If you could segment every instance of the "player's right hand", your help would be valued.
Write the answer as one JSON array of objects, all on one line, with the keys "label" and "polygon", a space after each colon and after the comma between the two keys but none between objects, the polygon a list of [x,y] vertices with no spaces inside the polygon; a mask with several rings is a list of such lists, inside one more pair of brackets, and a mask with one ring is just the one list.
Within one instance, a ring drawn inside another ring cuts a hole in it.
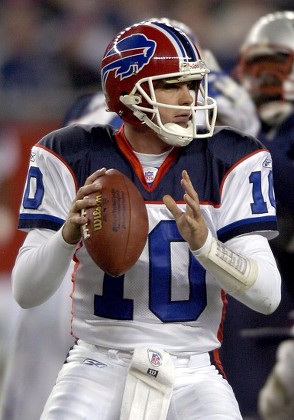
[{"label": "player's right hand", "polygon": [[95,206],[96,203],[94,198],[91,198],[87,196],[93,192],[98,191],[101,187],[97,181],[99,177],[105,174],[107,168],[101,168],[89,176],[86,180],[85,184],[79,189],[75,198],[72,203],[66,220],[62,231],[63,239],[69,244],[77,244],[81,239],[81,226],[87,223],[88,219],[83,213],[82,215],[80,210]]}]

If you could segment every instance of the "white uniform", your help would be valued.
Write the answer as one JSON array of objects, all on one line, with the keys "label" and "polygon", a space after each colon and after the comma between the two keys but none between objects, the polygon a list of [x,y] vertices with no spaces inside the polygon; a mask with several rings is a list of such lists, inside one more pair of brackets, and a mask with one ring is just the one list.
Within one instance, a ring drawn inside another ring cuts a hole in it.
[{"label": "white uniform", "polygon": [[[20,312],[18,324],[7,356],[5,374],[5,386],[2,395],[3,406],[0,410],[2,420],[18,420],[21,416],[23,420],[38,420],[46,400],[51,390],[58,372],[64,360],[64,356],[75,341],[69,333],[68,323],[70,319],[70,301],[69,296],[71,285],[69,276],[58,290],[45,304]],[[69,110],[64,120],[64,125],[76,123],[80,124],[107,123],[118,127],[122,121],[115,114],[104,111],[104,96],[101,92],[92,96],[88,95],[82,96]],[[251,113],[252,105],[247,108],[239,101],[234,103],[234,113],[231,112],[232,105],[230,96],[227,92],[227,85],[222,89],[221,81],[224,76],[223,72],[217,73],[218,66],[211,74],[213,79],[208,82],[214,85],[213,90],[219,89],[216,96],[218,107],[218,114],[223,120],[226,115],[226,123],[242,130],[246,127],[252,131],[255,126],[255,116]],[[31,365],[35,360],[39,360],[39,367],[32,372]],[[233,118],[237,113],[240,118],[241,112],[243,117],[233,121],[229,119],[229,114]],[[18,347],[26,348],[22,352],[22,358],[18,357]],[[50,322],[50,340],[46,329],[43,325],[47,326]],[[55,309],[63,303],[63,310],[56,313]],[[229,78],[234,86],[234,82],[226,75],[226,82]],[[39,343],[37,347],[35,344],[36,337]],[[44,376],[43,371],[51,372]],[[35,328],[29,326],[34,322]],[[230,95],[233,89],[228,89]]]},{"label": "white uniform", "polygon": [[[165,350],[170,354],[176,367],[176,378],[168,418],[209,418],[213,415],[229,419],[240,418],[239,410],[230,387],[210,364],[208,353],[213,351],[218,363],[217,349],[221,346],[223,317],[225,310],[225,294],[217,282],[194,258],[178,232],[175,221],[162,202],[162,195],[171,194],[184,209],[179,181],[183,168],[187,169],[200,198],[201,206],[207,224],[214,236],[231,245],[235,251],[269,262],[272,285],[261,264],[256,288],[266,276],[267,289],[273,289],[274,296],[279,285],[275,263],[267,243],[257,232],[262,232],[268,238],[275,236],[276,222],[270,154],[257,142],[229,129],[221,129],[209,140],[194,141],[187,147],[173,150],[161,166],[152,185],[146,183],[141,166],[121,133],[114,137],[111,130],[98,126],[76,126],[55,132],[43,139],[32,151],[31,163],[20,216],[20,227],[46,229],[43,252],[48,256],[47,263],[36,256],[30,261],[34,269],[35,295],[29,297],[29,305],[39,303],[51,295],[58,286],[54,272],[58,270],[60,253],[68,254],[68,264],[75,249],[64,244],[59,233],[52,235],[62,226],[77,188],[82,185],[89,174],[102,166],[118,168],[133,180],[145,199],[149,220],[149,236],[147,245],[135,266],[123,276],[114,279],[101,271],[92,261],[82,246],[75,253],[76,266],[72,293],[73,305],[72,332],[79,341],[70,355],[60,374],[43,416],[47,419],[85,418],[118,419],[127,370],[133,350],[138,347]],[[22,293],[22,278],[26,283],[30,266],[25,264],[26,247],[21,250],[14,272],[16,297]],[[30,248],[38,237],[38,233],[33,231],[28,236],[25,244]],[[270,298],[261,302],[265,312],[274,304]],[[37,287],[39,281],[47,285],[54,283],[50,290],[42,291]],[[40,279],[37,271],[46,270],[46,263],[53,272],[44,272]],[[252,234],[252,238],[239,235]],[[193,404],[187,402],[195,397]]]}]

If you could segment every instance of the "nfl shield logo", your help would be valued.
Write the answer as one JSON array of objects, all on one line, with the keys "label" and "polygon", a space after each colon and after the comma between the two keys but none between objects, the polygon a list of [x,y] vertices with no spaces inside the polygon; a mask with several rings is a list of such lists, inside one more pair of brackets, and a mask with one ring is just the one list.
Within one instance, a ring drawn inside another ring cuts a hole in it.
[{"label": "nfl shield logo", "polygon": [[146,181],[148,184],[152,184],[154,182],[156,175],[158,171],[158,169],[154,167],[147,167],[145,168],[144,169],[144,173]]},{"label": "nfl shield logo", "polygon": [[162,357],[160,353],[150,350],[148,350],[148,355],[150,363],[154,366],[160,366],[162,363]]}]

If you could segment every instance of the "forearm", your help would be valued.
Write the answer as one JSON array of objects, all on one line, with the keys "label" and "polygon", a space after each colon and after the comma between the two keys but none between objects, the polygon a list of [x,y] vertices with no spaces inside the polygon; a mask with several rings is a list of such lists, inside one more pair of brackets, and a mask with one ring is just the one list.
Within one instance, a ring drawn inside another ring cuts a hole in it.
[{"label": "forearm", "polygon": [[50,231],[35,231],[29,233],[25,241],[18,254],[12,273],[12,286],[14,297],[21,307],[27,308],[36,306],[44,302],[53,295],[60,285],[66,273],[76,247],[65,242],[62,237],[61,231],[52,234]]},{"label": "forearm", "polygon": [[272,313],[277,307],[280,301],[281,294],[280,289],[280,275],[270,249],[266,240],[258,235],[236,238],[227,245],[219,242],[209,233],[207,240],[201,249],[192,252],[205,269],[211,273],[222,288],[228,293],[247,306],[256,311],[266,314]]}]

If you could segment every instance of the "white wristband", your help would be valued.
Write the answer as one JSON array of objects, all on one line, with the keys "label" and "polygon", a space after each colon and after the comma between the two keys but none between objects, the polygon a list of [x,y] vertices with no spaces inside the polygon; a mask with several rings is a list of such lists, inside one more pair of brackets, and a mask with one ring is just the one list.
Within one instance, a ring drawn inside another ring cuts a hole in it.
[{"label": "white wristband", "polygon": [[209,231],[205,244],[199,249],[195,251],[191,250],[192,253],[205,269],[211,273],[226,292],[232,295],[244,294],[256,281],[258,274],[258,267],[255,260],[239,254],[235,252],[212,236],[211,232]]}]

